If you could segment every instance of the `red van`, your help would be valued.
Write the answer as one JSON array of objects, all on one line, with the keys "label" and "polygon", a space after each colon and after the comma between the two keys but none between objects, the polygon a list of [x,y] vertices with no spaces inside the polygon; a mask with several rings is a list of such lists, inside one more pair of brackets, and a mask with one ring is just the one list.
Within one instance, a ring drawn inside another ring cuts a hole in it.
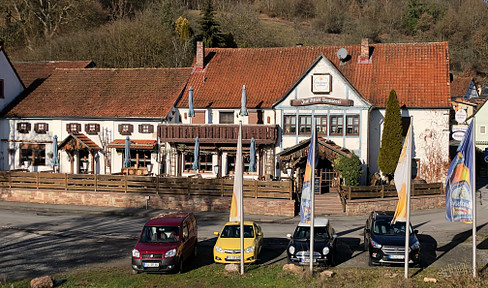
[{"label": "red van", "polygon": [[179,212],[164,215],[162,214],[152,218],[145,224],[140,234],[138,242],[132,252],[132,268],[135,273],[144,272],[168,272],[172,271],[180,273],[183,271],[183,263],[191,256],[196,256],[198,239],[197,234],[197,225],[195,217],[193,213],[187,213]]}]

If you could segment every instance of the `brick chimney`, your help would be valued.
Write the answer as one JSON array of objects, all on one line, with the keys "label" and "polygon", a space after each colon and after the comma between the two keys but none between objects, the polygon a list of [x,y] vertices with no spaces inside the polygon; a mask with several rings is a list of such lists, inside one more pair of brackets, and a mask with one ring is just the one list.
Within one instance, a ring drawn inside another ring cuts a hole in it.
[{"label": "brick chimney", "polygon": [[370,64],[371,62],[369,51],[369,42],[368,38],[363,38],[361,42],[361,49],[360,54],[358,57],[358,64]]},{"label": "brick chimney", "polygon": [[196,70],[203,70],[204,66],[205,66],[204,59],[205,56],[204,45],[202,41],[198,41],[197,43],[196,54],[196,61],[195,66],[196,64]]}]

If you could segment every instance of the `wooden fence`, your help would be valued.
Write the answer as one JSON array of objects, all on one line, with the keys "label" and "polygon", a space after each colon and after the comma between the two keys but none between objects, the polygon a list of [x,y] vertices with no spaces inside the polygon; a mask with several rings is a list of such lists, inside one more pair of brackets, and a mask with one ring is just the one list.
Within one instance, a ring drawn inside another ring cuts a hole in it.
[{"label": "wooden fence", "polygon": [[[54,190],[87,191],[138,193],[173,194],[203,195],[214,196],[231,196],[233,192],[233,179],[209,179],[176,177],[117,175],[73,174],[47,173],[37,172],[24,172],[2,171],[0,174],[0,187],[9,188],[47,189]],[[243,193],[244,197],[286,199],[292,199],[293,195],[293,185],[291,181],[267,181],[243,180]]]},{"label": "wooden fence", "polygon": [[[394,185],[383,185],[379,186],[360,186],[354,187],[346,186],[342,186],[341,190],[344,195],[348,200],[355,199],[374,198],[397,197],[397,193],[396,189]],[[444,194],[443,183],[415,184],[411,183],[411,196],[431,195],[438,194]]]}]

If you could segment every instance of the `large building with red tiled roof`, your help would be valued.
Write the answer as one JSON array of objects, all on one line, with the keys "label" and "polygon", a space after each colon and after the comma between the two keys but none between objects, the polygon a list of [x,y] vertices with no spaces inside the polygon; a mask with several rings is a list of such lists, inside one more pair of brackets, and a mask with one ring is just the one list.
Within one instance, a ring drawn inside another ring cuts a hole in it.
[{"label": "large building with red tiled roof", "polygon": [[[357,154],[363,162],[364,173],[362,183],[366,182],[368,175],[379,171],[377,163],[386,104],[390,91],[395,90],[401,106],[405,127],[412,122],[415,141],[414,157],[417,176],[432,181],[440,181],[448,163],[449,115],[450,103],[450,81],[448,42],[389,44],[369,44],[365,38],[361,45],[310,47],[223,49],[198,47],[195,64],[182,98],[177,105],[182,123],[188,129],[198,129],[195,133],[175,136],[172,125],[160,125],[161,141],[167,141],[173,147],[179,147],[180,158],[186,158],[176,175],[195,172],[191,169],[191,147],[195,137],[199,136],[200,150],[206,152],[207,162],[214,163],[206,166],[207,173],[213,165],[224,175],[232,171],[234,153],[229,136],[235,141],[235,134],[230,136],[213,130],[218,126],[224,129],[230,124],[238,124],[241,120],[248,134],[244,138],[245,154],[249,155],[249,140],[254,137],[258,148],[258,172],[248,172],[252,175],[278,177],[289,167],[297,171],[303,171],[305,158],[291,159],[283,155],[283,151],[310,137],[313,116],[318,124],[319,136]],[[247,115],[240,114],[241,100],[244,93],[246,100]],[[194,115],[190,118],[190,93]],[[332,163],[323,163],[322,168],[329,169]],[[268,127],[260,133],[255,129]],[[290,162],[281,163],[285,159]]]},{"label": "large building with red tiled roof", "polygon": [[156,126],[162,122],[174,121],[174,107],[184,88],[191,72],[191,68],[135,68],[129,69],[89,68],[57,68],[51,71],[40,69],[37,74],[49,75],[39,86],[20,99],[16,105],[3,112],[3,116],[9,124],[9,129],[1,137],[12,153],[7,165],[8,169],[27,169],[35,171],[52,170],[53,148],[53,137],[57,136],[59,147],[57,171],[68,173],[114,173],[121,172],[124,159],[124,145],[120,145],[129,136],[131,151],[130,158],[134,173],[149,173],[147,166],[153,167],[159,173],[160,166],[156,165],[159,154],[157,143]]},{"label": "large building with red tiled roof", "polygon": [[[242,121],[245,171],[245,178],[280,178],[289,170],[297,177],[304,171],[306,154],[302,140],[309,139],[314,118],[322,141],[319,168],[325,171],[332,169],[331,163],[336,155],[349,155],[353,152],[361,158],[364,173],[361,182],[366,183],[369,176],[379,171],[377,163],[386,104],[390,91],[395,90],[400,103],[404,126],[413,125],[414,145],[413,157],[416,176],[431,182],[442,180],[448,165],[449,141],[450,82],[448,42],[387,44],[369,44],[365,38],[360,45],[274,48],[204,49],[202,42],[198,42],[194,66],[186,68],[162,69],[57,69],[36,89],[5,113],[14,136],[7,135],[10,152],[22,146],[15,137],[28,133],[22,138],[50,140],[56,130],[61,141],[69,138],[70,147],[89,147],[83,137],[73,133],[82,133],[102,149],[110,149],[103,152],[81,150],[61,159],[63,163],[71,159],[71,167],[59,167],[65,172],[113,173],[121,171],[123,161],[122,144],[130,134],[130,147],[140,151],[131,158],[131,166],[146,167],[147,163],[155,164],[155,173],[182,176],[216,177],[231,175],[234,171],[238,125]],[[8,168],[17,168],[22,162],[16,153]],[[198,139],[199,155],[193,153]],[[87,170],[78,169],[87,161]],[[111,158],[96,159],[111,153]],[[255,144],[255,151],[251,149],[251,143]]]}]

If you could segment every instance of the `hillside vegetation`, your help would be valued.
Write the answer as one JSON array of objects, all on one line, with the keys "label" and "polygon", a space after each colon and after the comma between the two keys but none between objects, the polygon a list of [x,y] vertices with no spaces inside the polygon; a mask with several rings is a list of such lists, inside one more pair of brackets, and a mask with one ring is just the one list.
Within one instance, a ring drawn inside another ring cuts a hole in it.
[{"label": "hillside vegetation", "polygon": [[213,0],[210,7],[207,0],[0,0],[0,40],[4,42],[5,50],[14,61],[75,60],[92,60],[100,67],[178,67],[190,65],[194,57],[195,41],[202,40],[214,47],[273,47],[302,45],[340,45],[359,44],[362,38],[368,38],[373,43],[449,41],[451,71],[455,74],[462,74],[475,77],[480,83],[488,80],[488,6],[483,0]]}]

